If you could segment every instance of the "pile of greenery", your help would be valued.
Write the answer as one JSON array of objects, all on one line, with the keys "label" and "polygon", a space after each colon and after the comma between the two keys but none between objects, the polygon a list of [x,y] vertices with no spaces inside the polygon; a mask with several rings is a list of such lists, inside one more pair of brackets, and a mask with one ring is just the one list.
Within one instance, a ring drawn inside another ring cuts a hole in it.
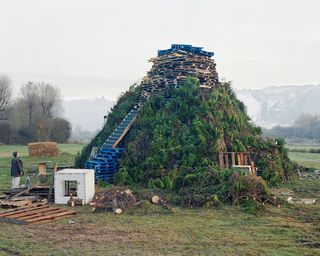
[{"label": "pile of greenery", "polygon": [[[135,123],[120,145],[128,150],[121,161],[121,167],[116,176],[116,183],[129,185],[138,184],[153,189],[161,189],[167,191],[176,196],[177,202],[194,206],[210,206],[222,201],[240,202],[246,200],[257,202],[267,200],[269,195],[265,180],[272,184],[288,179],[294,173],[294,167],[289,159],[282,140],[269,140],[262,137],[261,129],[253,125],[247,115],[244,104],[237,99],[229,83],[223,83],[208,95],[201,93],[197,79],[189,78],[183,87],[170,89],[171,98],[167,99],[161,95],[153,95],[141,110]],[[80,167],[88,157],[92,147],[101,145],[121,120],[138,100],[141,87],[135,86],[122,96],[114,108],[108,116],[108,120],[104,128],[84,150],[78,157],[76,163]],[[262,174],[263,179],[255,177],[250,177],[240,174],[236,170],[220,169],[217,165],[217,152],[250,152]]]}]

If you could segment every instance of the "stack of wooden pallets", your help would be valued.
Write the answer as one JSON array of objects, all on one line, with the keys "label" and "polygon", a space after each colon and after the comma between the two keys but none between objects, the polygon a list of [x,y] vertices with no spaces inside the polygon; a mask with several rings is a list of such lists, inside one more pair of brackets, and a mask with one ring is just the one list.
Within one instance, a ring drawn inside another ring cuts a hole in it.
[{"label": "stack of wooden pallets", "polygon": [[211,91],[211,89],[219,85],[219,78],[216,69],[216,65],[212,57],[214,53],[202,50],[202,47],[194,47],[191,45],[182,45],[172,44],[171,48],[166,50],[158,50],[158,56],[150,60],[153,64],[151,69],[147,74],[147,76],[143,78],[141,84],[143,88],[141,95],[140,101],[137,105],[138,108],[142,107],[145,103],[150,95],[160,93],[164,94],[166,98],[171,98],[167,93],[167,89],[171,87],[178,88],[184,85],[187,77],[195,77],[199,79],[200,88],[204,91]]},{"label": "stack of wooden pallets", "polygon": [[85,168],[90,169],[94,169],[95,171],[95,181],[102,180],[109,182],[113,182],[113,177],[116,172],[117,172],[118,168],[118,161],[121,157],[125,151],[125,149],[121,148],[114,148],[102,146],[99,151],[97,155],[90,160],[86,161],[85,166]]}]

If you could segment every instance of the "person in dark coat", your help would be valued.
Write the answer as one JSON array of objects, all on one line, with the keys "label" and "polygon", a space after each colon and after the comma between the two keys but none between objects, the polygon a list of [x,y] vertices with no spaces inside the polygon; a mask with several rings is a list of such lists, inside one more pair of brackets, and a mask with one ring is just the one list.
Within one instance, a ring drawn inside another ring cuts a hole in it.
[{"label": "person in dark coat", "polygon": [[20,180],[20,176],[24,175],[23,174],[23,164],[19,157],[19,156],[18,152],[13,152],[13,158],[11,161],[11,176],[13,177],[12,182],[12,189],[15,189],[19,187]]}]

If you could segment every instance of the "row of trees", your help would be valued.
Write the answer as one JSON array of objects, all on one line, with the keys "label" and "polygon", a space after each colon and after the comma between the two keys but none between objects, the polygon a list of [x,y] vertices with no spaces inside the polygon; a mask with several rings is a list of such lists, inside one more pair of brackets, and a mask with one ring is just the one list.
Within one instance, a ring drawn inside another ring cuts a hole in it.
[{"label": "row of trees", "polygon": [[12,88],[10,80],[7,76],[0,76],[0,142],[8,144],[17,143],[26,143],[34,141],[55,141],[60,143],[67,142],[71,134],[71,126],[69,122],[59,116],[62,109],[62,98],[59,88],[50,84],[42,82],[43,83],[28,82],[21,87],[17,97],[13,100]]},{"label": "row of trees", "polygon": [[308,114],[302,114],[297,118],[292,126],[285,127],[277,126],[269,130],[265,130],[264,133],[269,136],[272,136],[281,137],[285,139],[304,139],[313,141],[318,142],[320,142],[320,114],[316,115]]}]

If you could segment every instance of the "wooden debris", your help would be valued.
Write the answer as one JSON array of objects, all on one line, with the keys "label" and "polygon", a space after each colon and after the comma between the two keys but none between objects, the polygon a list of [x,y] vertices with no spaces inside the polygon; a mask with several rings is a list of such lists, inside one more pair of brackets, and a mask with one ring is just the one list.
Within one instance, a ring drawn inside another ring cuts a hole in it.
[{"label": "wooden debris", "polygon": [[20,197],[12,198],[8,199],[4,199],[0,200],[0,207],[5,208],[13,208],[29,206],[35,203],[38,204],[46,204],[48,203],[47,199],[41,199],[35,196],[24,196]]},{"label": "wooden debris", "polygon": [[[4,194],[7,195],[7,199],[8,199],[20,196],[36,196],[44,198],[48,198],[49,190],[50,190],[50,186],[44,185],[34,185],[34,186],[27,188],[23,188],[12,190],[4,191]],[[53,192],[52,195],[53,197]]]},{"label": "wooden debris", "polygon": [[[143,78],[141,84],[144,87],[141,93],[140,102],[134,107],[139,108],[143,106],[149,97],[153,94],[163,94],[166,99],[171,97],[168,92],[168,88],[178,88],[184,85],[187,77],[196,77],[199,81],[201,92],[210,92],[215,87],[219,86],[219,81],[218,74],[216,70],[216,66],[211,54],[206,55],[196,51],[191,51],[181,48],[173,48],[167,51],[164,51],[156,57],[148,60],[153,63],[150,71],[148,72],[146,77]],[[198,47],[193,47],[194,49]]]},{"label": "wooden debris", "polygon": [[96,194],[93,200],[89,205],[93,207],[91,211],[95,211],[97,209],[111,210],[117,214],[119,214],[123,211],[129,208],[136,206],[137,201],[135,197],[130,190],[124,187],[119,187],[115,186],[115,187],[110,188],[100,192]]},{"label": "wooden debris", "polygon": [[9,194],[6,199],[12,199],[20,196],[24,194],[27,194],[32,188],[33,187],[30,187],[26,188],[19,192],[14,194]]},{"label": "wooden debris", "polygon": [[148,76],[150,80],[152,85],[156,85],[155,89],[161,90],[162,88],[167,86],[178,87],[184,84],[187,77],[190,76],[198,77],[201,86],[212,88],[218,84],[218,75],[216,71],[214,60],[207,56],[203,56],[181,50],[177,51],[173,52],[150,59],[153,64],[152,69],[148,72]]},{"label": "wooden debris", "polygon": [[314,198],[302,198],[300,199],[294,198],[291,196],[289,196],[287,200],[288,203],[293,204],[299,204],[312,205],[316,203],[316,199]]},{"label": "wooden debris", "polygon": [[237,167],[239,168],[244,167],[249,169],[251,171],[247,174],[254,176],[256,175],[255,170],[255,164],[253,160],[252,162],[251,156],[249,152],[220,152],[217,154],[217,158],[219,165],[220,168],[226,168]]},{"label": "wooden debris", "polygon": [[71,216],[76,214],[77,212],[64,209],[65,208],[60,208],[47,205],[33,205],[31,206],[23,207],[5,211],[0,213],[0,221],[16,223],[17,224],[36,224],[48,222]]},{"label": "wooden debris", "polygon": [[300,201],[301,204],[312,205],[316,203],[316,199],[314,198],[301,198]]},{"label": "wooden debris", "polygon": [[83,199],[81,199],[73,197],[72,193],[70,197],[70,198],[67,203],[70,207],[79,206],[83,206],[85,203]]}]

